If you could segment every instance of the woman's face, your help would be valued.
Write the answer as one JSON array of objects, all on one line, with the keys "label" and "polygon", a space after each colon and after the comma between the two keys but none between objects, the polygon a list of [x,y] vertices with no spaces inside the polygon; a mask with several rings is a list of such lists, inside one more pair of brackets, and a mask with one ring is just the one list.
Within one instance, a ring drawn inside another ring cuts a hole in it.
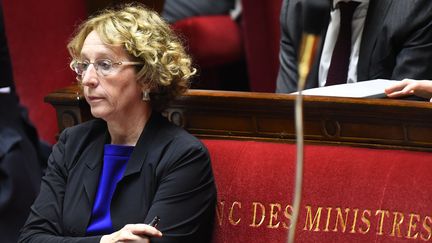
[{"label": "woman's face", "polygon": [[[82,83],[85,97],[91,109],[91,112],[94,117],[101,118],[108,122],[111,121],[127,119],[133,113],[136,108],[141,109],[142,102],[142,93],[141,88],[136,80],[136,70],[134,66],[130,65],[114,65],[111,73],[104,75],[96,70],[94,64],[90,64],[82,77]],[[94,63],[97,60],[106,59],[111,60],[113,64],[122,61],[131,61],[129,56],[122,46],[113,46],[104,44],[96,32],[92,31],[85,39],[81,52],[81,61],[90,63]],[[103,69],[100,65],[98,69]]]}]

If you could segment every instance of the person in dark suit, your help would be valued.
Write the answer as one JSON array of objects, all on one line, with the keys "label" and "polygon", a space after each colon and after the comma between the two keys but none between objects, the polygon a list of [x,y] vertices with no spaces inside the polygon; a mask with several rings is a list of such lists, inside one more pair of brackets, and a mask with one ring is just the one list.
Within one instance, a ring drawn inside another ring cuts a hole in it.
[{"label": "person in dark suit", "polygon": [[[119,8],[105,10],[84,22],[68,45],[72,57],[71,68],[75,71],[93,116],[97,119],[63,130],[48,161],[48,167],[42,182],[40,193],[31,208],[30,215],[21,232],[19,242],[151,242],[185,242],[210,242],[216,197],[216,190],[208,151],[200,141],[182,129],[172,124],[159,113],[169,100],[186,91],[189,80],[195,71],[179,40],[165,22],[154,12],[138,4],[129,4]],[[148,225],[157,216],[161,218],[157,228]]]},{"label": "person in dark suit", "polygon": [[0,236],[1,242],[8,243],[17,242],[20,228],[22,227],[29,213],[31,205],[39,192],[39,188],[42,175],[42,169],[37,156],[37,150],[25,131],[23,121],[21,118],[20,109],[14,97],[7,93],[0,93]]},{"label": "person in dark suit", "polygon": [[[376,79],[384,79],[401,80],[406,78],[419,79],[430,79],[432,75],[432,26],[432,1],[426,0],[409,1],[401,0],[359,0],[352,19],[352,40],[348,71],[345,71],[347,82],[353,82]],[[281,11],[281,28],[280,68],[278,77],[276,92],[283,93],[293,92],[297,90],[297,84],[298,74],[297,70],[298,52],[302,34],[302,15],[301,11],[303,2],[299,0],[284,0]],[[323,32],[322,41],[318,51],[318,54],[306,84],[306,88],[320,87],[327,85],[332,54],[337,45],[335,44],[340,18],[340,11],[339,2],[347,1],[333,0],[329,26]]]},{"label": "person in dark suit", "polygon": [[0,241],[4,243],[10,243],[17,242],[20,228],[22,227],[29,213],[31,205],[36,197],[39,190],[43,167],[44,162],[39,160],[39,145],[37,133],[27,117],[26,109],[19,104],[18,96],[15,91],[12,72],[12,67],[5,32],[3,19],[2,2],[0,2]]}]

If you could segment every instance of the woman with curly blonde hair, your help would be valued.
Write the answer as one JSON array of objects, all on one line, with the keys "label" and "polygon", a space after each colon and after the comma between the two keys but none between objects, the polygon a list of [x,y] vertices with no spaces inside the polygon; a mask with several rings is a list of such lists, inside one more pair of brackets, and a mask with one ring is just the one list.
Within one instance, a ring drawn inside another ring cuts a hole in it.
[{"label": "woman with curly blonde hair", "polygon": [[[31,208],[31,213],[20,235],[20,242],[151,242],[210,242],[216,195],[215,185],[208,152],[202,143],[182,129],[168,122],[159,112],[170,100],[186,91],[189,85],[189,79],[195,72],[181,43],[168,26],[156,13],[140,5],[134,4],[115,9],[105,10],[84,22],[68,45],[72,60],[70,66],[75,71],[93,115],[96,119],[64,130],[53,150],[48,162],[49,166],[43,180],[39,195]],[[150,223],[155,218],[161,218],[157,227]]]}]

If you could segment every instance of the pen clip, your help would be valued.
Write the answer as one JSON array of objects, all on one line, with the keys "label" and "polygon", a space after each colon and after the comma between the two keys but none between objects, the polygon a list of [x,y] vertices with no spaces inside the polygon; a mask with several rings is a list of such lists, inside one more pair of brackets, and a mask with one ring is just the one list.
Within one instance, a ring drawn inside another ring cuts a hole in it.
[{"label": "pen clip", "polygon": [[150,221],[149,225],[156,228],[159,223],[160,219],[160,218],[159,216],[155,216],[151,222]]}]

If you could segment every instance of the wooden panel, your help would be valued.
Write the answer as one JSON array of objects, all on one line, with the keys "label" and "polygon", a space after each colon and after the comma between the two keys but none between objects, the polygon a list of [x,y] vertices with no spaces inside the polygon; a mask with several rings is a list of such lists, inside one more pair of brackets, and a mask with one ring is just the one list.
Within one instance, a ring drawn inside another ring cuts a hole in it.
[{"label": "wooden panel", "polygon": [[[309,143],[340,144],[359,146],[432,151],[432,104],[428,102],[382,99],[363,99],[309,96],[304,98],[305,141]],[[223,138],[263,140],[286,142],[293,142],[295,138],[294,119],[294,104],[295,96],[283,94],[197,90],[191,90],[185,95],[174,101],[164,113],[171,121],[185,128],[198,137],[207,138]],[[57,109],[60,130],[91,118],[89,109],[79,88],[75,86],[71,86],[48,95],[45,100],[53,105]]]}]

